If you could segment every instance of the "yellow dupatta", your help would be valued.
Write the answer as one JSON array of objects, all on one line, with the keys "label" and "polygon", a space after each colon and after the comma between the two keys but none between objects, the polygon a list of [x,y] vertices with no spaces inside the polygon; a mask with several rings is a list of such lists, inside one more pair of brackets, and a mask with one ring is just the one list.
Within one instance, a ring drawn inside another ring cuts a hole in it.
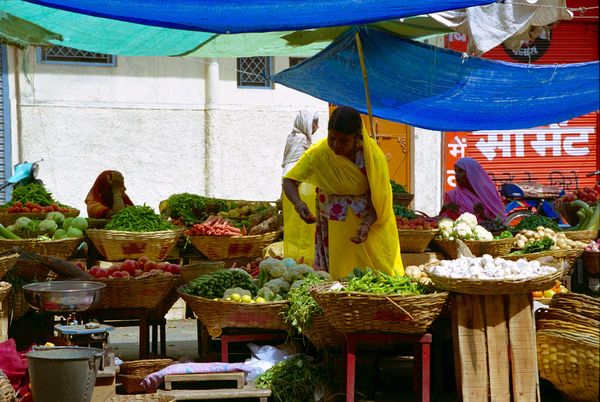
[{"label": "yellow dupatta", "polygon": [[377,220],[371,227],[367,241],[357,245],[350,241],[361,222],[349,207],[346,221],[329,221],[329,272],[335,280],[345,276],[356,267],[371,267],[390,274],[402,275],[404,271],[400,255],[400,248],[397,229],[392,206],[392,196],[387,161],[383,153],[375,141],[369,137],[363,127],[362,137],[365,165],[367,173],[366,177],[354,163],[343,156],[336,155],[329,147],[326,139],[317,142],[307,150],[296,164],[284,177],[298,181],[309,183],[329,194],[342,195],[362,195],[370,189],[372,202],[377,214]]}]

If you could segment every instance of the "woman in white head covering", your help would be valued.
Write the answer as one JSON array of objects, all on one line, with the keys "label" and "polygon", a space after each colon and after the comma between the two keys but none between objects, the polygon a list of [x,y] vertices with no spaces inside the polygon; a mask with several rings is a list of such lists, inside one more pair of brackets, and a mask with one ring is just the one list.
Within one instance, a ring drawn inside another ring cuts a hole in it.
[{"label": "woman in white head covering", "polygon": [[[314,258],[314,243],[315,225],[307,225],[297,214],[292,203],[283,194],[284,238],[284,256],[298,260],[303,257],[305,263],[312,265]],[[293,130],[288,136],[285,148],[282,165],[284,175],[293,167],[303,154],[312,145],[312,136],[318,128],[318,112],[313,113],[303,109],[296,116]],[[299,188],[299,193],[304,202],[315,212],[315,188],[311,184],[302,183]]]},{"label": "woman in white head covering", "polygon": [[297,115],[294,122],[294,126],[292,131],[288,136],[285,147],[282,165],[284,175],[288,172],[299,159],[302,154],[309,148],[312,143],[312,136],[318,128],[318,113],[316,112],[312,113],[306,110],[300,110]]}]

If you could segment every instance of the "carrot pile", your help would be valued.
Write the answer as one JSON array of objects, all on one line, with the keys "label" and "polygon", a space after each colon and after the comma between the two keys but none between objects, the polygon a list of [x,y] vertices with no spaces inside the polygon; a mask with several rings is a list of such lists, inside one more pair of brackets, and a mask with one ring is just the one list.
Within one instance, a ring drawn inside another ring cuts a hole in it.
[{"label": "carrot pile", "polygon": [[237,228],[227,220],[221,216],[211,216],[200,224],[194,224],[185,234],[189,236],[238,236],[242,235],[241,230]]}]

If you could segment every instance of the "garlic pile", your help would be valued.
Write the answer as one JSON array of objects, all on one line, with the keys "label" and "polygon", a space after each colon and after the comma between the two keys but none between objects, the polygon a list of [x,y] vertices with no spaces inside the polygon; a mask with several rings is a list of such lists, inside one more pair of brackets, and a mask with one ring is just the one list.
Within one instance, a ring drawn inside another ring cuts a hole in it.
[{"label": "garlic pile", "polygon": [[488,254],[484,254],[482,257],[463,257],[453,260],[443,260],[437,265],[430,268],[429,271],[434,275],[452,278],[483,279],[526,279],[549,274],[555,273],[558,269],[548,266],[542,266],[539,261],[528,261],[524,259],[520,259],[516,261],[511,261],[500,258],[495,258]]},{"label": "garlic pile", "polygon": [[515,237],[515,242],[513,248],[518,249],[523,249],[527,243],[529,243],[543,239],[544,237],[548,237],[553,240],[555,245],[549,248],[554,251],[564,249],[568,249],[585,248],[586,243],[578,241],[569,240],[564,233],[557,233],[551,229],[541,226],[537,226],[536,231],[528,230],[521,230]]}]

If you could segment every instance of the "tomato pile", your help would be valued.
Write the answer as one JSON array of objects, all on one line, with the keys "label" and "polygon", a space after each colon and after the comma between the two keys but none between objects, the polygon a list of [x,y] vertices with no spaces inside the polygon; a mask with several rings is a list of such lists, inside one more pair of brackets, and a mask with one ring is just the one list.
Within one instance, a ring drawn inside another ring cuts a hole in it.
[{"label": "tomato pile", "polygon": [[575,190],[573,193],[567,194],[560,198],[560,201],[565,202],[571,202],[579,199],[591,205],[597,203],[600,199],[600,185],[595,187],[586,187]]},{"label": "tomato pile", "polygon": [[398,229],[407,230],[429,230],[437,228],[437,222],[433,218],[429,218],[421,216],[412,219],[401,217],[396,217],[396,220]]},{"label": "tomato pile", "polygon": [[12,206],[8,207],[6,211],[9,213],[44,213],[58,211],[56,212],[67,213],[74,211],[73,209],[69,208],[60,207],[57,203],[53,203],[48,206],[44,206],[31,202],[26,202],[24,205],[21,201],[16,201]]},{"label": "tomato pile", "polygon": [[146,257],[142,256],[137,261],[129,259],[119,263],[114,263],[113,265],[106,269],[96,266],[91,267],[88,272],[96,278],[100,279],[103,278],[109,279],[118,278],[141,277],[146,277],[159,274],[170,275],[177,275],[181,273],[181,269],[179,265],[166,262],[158,262],[150,260]]}]

